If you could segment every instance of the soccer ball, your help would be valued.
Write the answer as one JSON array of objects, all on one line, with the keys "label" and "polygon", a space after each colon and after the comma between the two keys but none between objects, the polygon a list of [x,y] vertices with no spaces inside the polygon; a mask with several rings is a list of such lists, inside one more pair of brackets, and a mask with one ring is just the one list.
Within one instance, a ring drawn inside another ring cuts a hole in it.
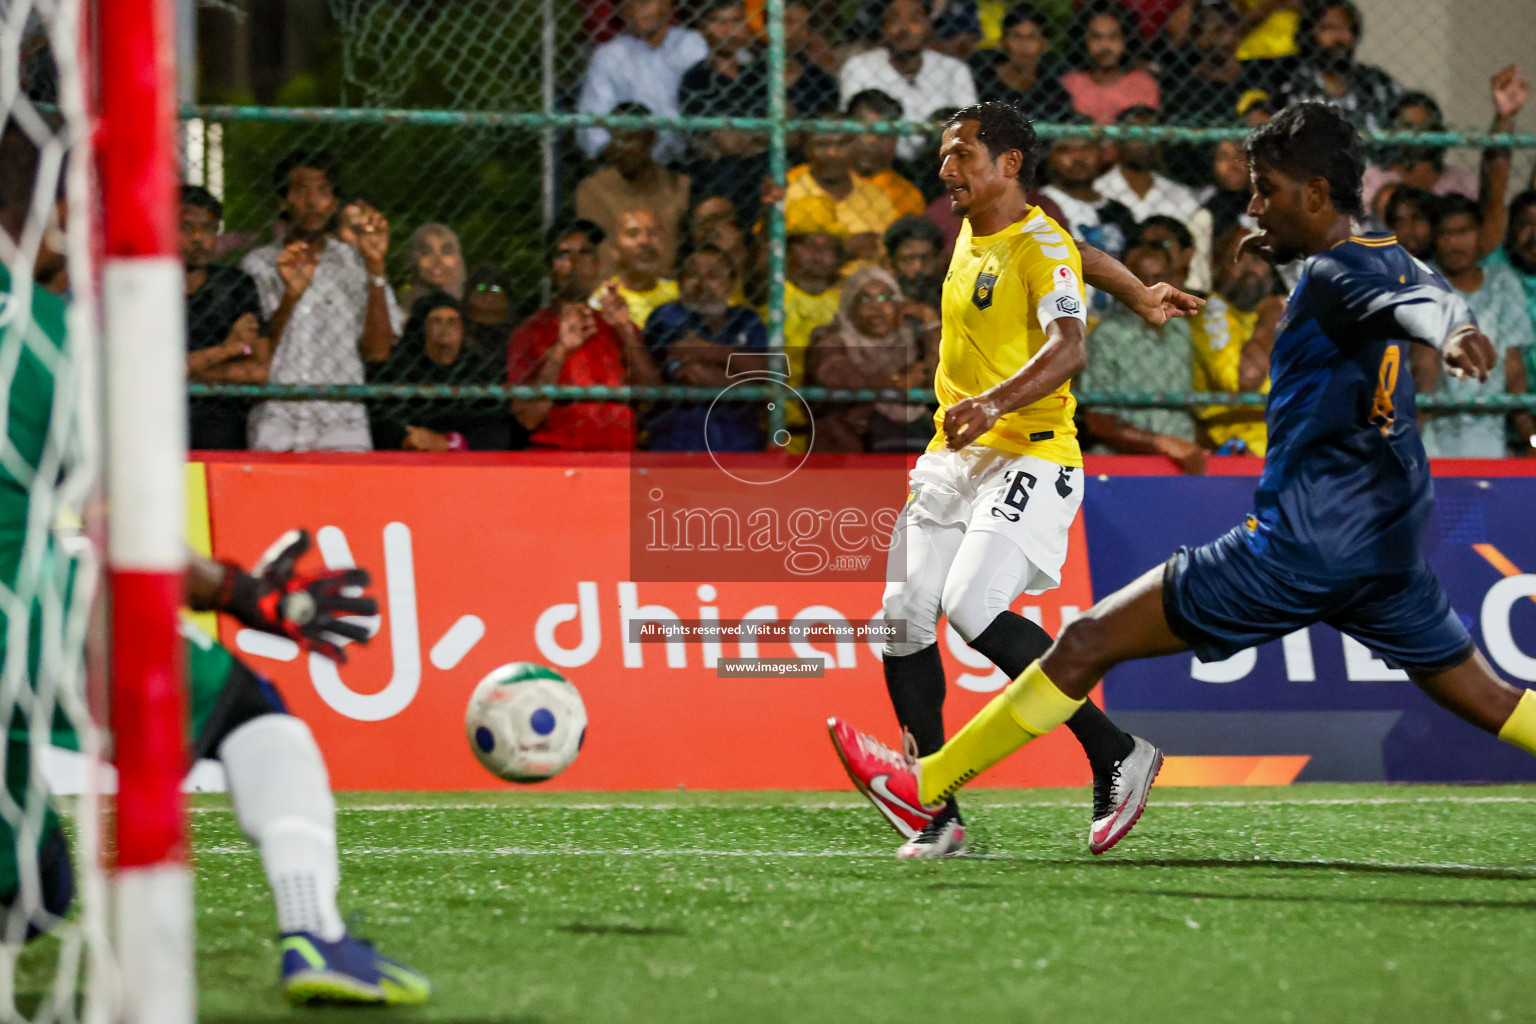
[{"label": "soccer ball", "polygon": [[559,774],[573,762],[585,738],[587,715],[580,695],[575,686],[552,669],[532,663],[511,663],[497,668],[478,683],[470,699],[466,715],[466,731],[472,753],[487,770],[503,780],[522,783],[542,782]]}]

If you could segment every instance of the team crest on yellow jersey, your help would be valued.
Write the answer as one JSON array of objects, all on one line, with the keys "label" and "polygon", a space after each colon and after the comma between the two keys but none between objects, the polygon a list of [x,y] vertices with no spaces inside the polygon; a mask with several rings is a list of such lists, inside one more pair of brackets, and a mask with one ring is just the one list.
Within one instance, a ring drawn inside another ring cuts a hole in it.
[{"label": "team crest on yellow jersey", "polygon": [[972,301],[977,308],[984,310],[991,306],[998,276],[994,273],[979,273],[973,289]]}]

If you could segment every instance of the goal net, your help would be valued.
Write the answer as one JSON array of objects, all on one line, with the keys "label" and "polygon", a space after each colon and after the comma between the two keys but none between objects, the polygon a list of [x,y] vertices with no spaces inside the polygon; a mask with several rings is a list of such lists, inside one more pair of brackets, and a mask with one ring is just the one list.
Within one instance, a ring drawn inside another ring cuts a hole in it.
[{"label": "goal net", "polygon": [[[185,715],[173,628],[180,587],[181,358],[179,268],[175,261],[167,6],[152,0],[0,0],[0,474],[0,713],[8,727],[4,788],[0,786],[0,1021],[191,1024],[190,883],[186,872],[184,806],[177,789],[185,757],[179,715]],[[165,74],[123,74],[167,55]],[[123,372],[128,344],[148,371]],[[168,417],[174,429],[148,443],[143,428],[162,430]],[[146,485],[161,493],[146,504]],[[144,414],[150,402],[171,407]]]}]

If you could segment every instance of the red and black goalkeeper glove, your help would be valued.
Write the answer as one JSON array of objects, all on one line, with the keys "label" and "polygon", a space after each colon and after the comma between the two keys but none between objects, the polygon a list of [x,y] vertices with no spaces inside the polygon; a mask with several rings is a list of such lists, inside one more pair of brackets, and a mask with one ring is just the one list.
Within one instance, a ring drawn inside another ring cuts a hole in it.
[{"label": "red and black goalkeeper glove", "polygon": [[285,637],[336,662],[347,662],[341,645],[349,641],[367,643],[370,634],[363,625],[345,620],[341,616],[371,616],[379,613],[376,599],[358,594],[371,580],[365,569],[328,570],[310,574],[295,574],[296,565],[311,546],[307,530],[286,531],[267,551],[249,574],[227,562],[216,608],[231,615],[247,627]]}]

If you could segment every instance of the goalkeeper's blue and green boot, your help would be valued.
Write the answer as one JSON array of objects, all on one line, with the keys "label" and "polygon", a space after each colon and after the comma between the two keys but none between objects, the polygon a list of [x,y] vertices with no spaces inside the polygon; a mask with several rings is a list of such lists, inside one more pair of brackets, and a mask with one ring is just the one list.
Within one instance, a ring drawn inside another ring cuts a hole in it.
[{"label": "goalkeeper's blue and green boot", "polygon": [[280,936],[282,982],[286,998],[295,1005],[321,1002],[357,1004],[420,1004],[429,999],[432,985],[422,974],[376,951],[369,941],[346,935],[336,942],[327,942],[312,933],[292,932]]}]

